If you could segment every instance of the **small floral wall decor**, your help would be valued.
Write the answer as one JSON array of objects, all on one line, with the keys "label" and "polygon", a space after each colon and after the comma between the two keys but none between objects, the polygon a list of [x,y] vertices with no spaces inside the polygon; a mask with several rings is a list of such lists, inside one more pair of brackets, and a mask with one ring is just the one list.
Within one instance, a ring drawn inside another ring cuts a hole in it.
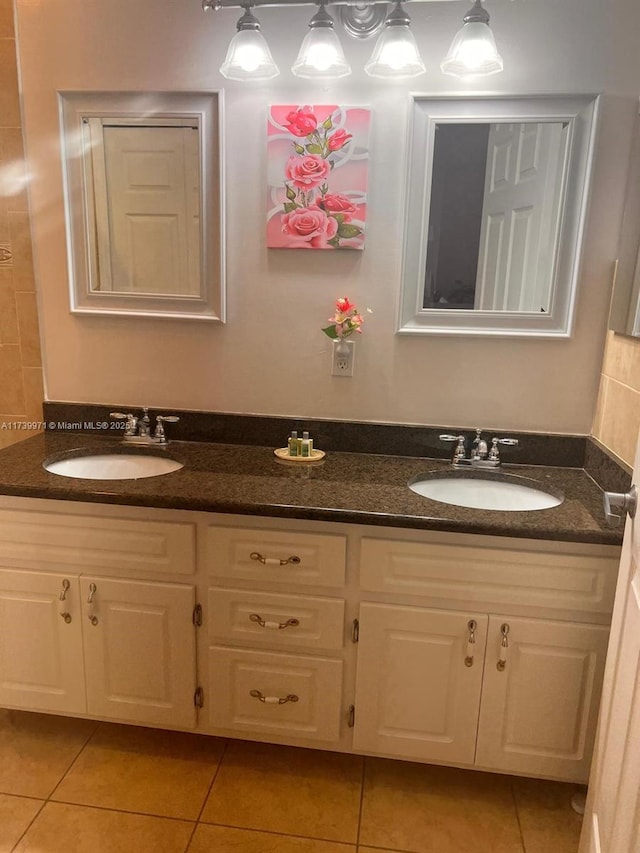
[{"label": "small floral wall decor", "polygon": [[[348,297],[344,296],[337,299],[335,303],[335,311],[332,317],[328,318],[330,325],[321,329],[331,340],[341,340],[348,337],[354,333],[362,334],[363,318],[354,304],[350,301]],[[367,309],[370,314],[372,309]]]},{"label": "small floral wall decor", "polygon": [[268,125],[268,186],[267,247],[273,248],[336,249],[364,249],[367,198],[368,146],[370,110],[364,107],[343,107],[335,105],[310,106],[283,105],[270,107]]}]

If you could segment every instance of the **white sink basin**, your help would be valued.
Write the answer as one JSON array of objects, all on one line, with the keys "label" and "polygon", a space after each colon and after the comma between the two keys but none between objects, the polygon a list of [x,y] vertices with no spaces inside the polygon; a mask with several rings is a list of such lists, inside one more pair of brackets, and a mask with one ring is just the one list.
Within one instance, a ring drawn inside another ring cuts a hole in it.
[{"label": "white sink basin", "polygon": [[183,468],[183,464],[172,459],[163,457],[126,453],[116,453],[81,456],[43,463],[45,468],[49,472],[66,477],[88,479],[111,480],[136,479],[163,475]]},{"label": "white sink basin", "polygon": [[454,477],[435,477],[421,480],[409,484],[410,489],[421,496],[447,504],[479,509],[509,511],[528,511],[546,509],[560,505],[564,499],[535,488],[515,482],[489,479]]}]

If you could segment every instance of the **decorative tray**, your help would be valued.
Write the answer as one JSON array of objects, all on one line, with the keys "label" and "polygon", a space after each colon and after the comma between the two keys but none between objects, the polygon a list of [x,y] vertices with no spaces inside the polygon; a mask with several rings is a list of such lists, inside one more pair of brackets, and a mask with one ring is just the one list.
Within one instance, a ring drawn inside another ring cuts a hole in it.
[{"label": "decorative tray", "polygon": [[325,457],[325,452],[317,449],[312,449],[310,457],[302,456],[289,456],[288,446],[287,448],[279,448],[274,450],[275,456],[279,459],[295,463],[306,463],[318,461]]}]

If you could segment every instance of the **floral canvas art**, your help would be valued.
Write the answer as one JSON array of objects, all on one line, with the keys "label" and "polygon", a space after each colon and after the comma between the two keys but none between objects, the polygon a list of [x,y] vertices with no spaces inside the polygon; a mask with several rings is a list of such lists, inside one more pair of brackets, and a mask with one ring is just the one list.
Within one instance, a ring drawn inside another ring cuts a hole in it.
[{"label": "floral canvas art", "polygon": [[344,107],[333,105],[285,105],[270,107],[268,126],[268,189],[267,244],[269,248],[338,249],[364,249],[367,196],[368,144],[370,109],[363,107]]}]

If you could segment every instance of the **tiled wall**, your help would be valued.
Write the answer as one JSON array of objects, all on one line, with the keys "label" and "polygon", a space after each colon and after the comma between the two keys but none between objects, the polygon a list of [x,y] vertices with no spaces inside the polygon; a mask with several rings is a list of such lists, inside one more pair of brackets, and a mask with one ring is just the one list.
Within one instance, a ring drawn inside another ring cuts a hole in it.
[{"label": "tiled wall", "polygon": [[594,437],[626,464],[633,465],[640,426],[640,340],[609,332],[606,344],[597,409],[592,432]]},{"label": "tiled wall", "polygon": [[22,425],[42,420],[43,386],[27,197],[16,61],[12,0],[0,0],[0,448],[25,438],[32,433]]}]

